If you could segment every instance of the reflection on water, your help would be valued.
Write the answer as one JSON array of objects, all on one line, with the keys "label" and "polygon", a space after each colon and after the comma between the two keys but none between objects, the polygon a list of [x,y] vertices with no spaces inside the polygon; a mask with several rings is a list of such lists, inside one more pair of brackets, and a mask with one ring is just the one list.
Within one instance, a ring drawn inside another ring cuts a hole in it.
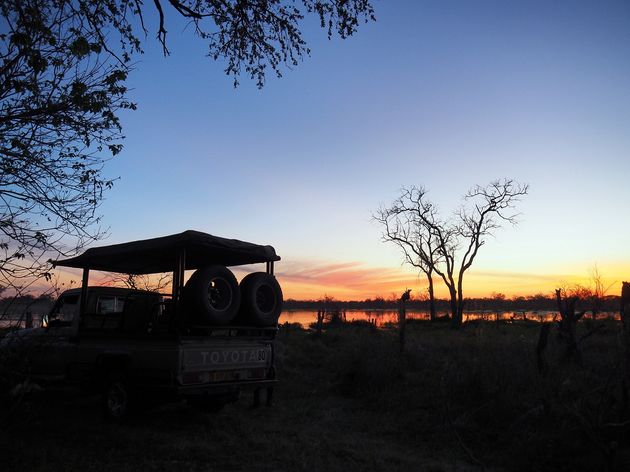
[{"label": "reflection on water", "polygon": [[28,316],[22,315],[23,316],[18,316],[0,315],[0,329],[14,328],[40,327],[42,323],[41,316],[42,315],[32,314]]},{"label": "reflection on water", "polygon": [[[464,322],[476,320],[493,321],[521,321],[550,322],[557,320],[559,316],[558,312],[552,311],[521,311],[517,312],[464,312]],[[345,313],[347,321],[362,320],[375,322],[377,326],[382,326],[388,323],[396,323],[398,318],[397,310],[347,310]],[[309,310],[292,310],[288,311],[283,311],[280,317],[279,323],[298,323],[305,327],[307,327],[317,319],[317,311]],[[429,320],[431,315],[427,312],[421,311],[407,310],[406,315],[407,319]],[[599,313],[596,319],[614,319],[619,320],[619,313]],[[446,313],[439,313],[438,316],[446,316]]]},{"label": "reflection on water", "polygon": [[[551,322],[559,319],[559,312],[549,311],[520,311],[516,312],[464,312],[464,322],[473,320],[496,321],[520,321]],[[374,322],[378,326],[382,326],[388,323],[396,323],[398,318],[397,311],[393,310],[346,310],[345,315],[347,321],[361,320]],[[307,328],[311,323],[317,322],[317,310],[288,310],[281,313],[279,323],[298,323]],[[24,328],[27,324],[24,317],[9,318],[5,316],[0,316],[0,328],[19,327]],[[421,311],[407,310],[407,319],[429,320],[430,316],[428,312]],[[609,319],[620,320],[619,313],[599,313],[596,319]],[[32,326],[41,326],[41,315],[32,315]],[[446,316],[446,313],[439,313],[438,316]],[[590,314],[586,314],[584,318],[590,318]]]}]

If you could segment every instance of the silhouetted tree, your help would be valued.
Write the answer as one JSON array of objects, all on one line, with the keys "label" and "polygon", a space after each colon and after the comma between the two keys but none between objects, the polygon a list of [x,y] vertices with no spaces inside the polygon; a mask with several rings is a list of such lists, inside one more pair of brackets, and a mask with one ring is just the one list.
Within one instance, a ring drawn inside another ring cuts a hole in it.
[{"label": "silhouetted tree", "polygon": [[403,189],[401,195],[389,209],[381,209],[375,218],[385,226],[384,240],[397,243],[403,250],[407,261],[419,268],[426,274],[434,272],[440,276],[448,288],[453,327],[459,327],[463,319],[463,284],[465,272],[470,268],[487,237],[500,227],[502,222],[516,224],[515,204],[528,192],[528,186],[508,179],[494,181],[485,187],[475,186],[464,196],[465,203],[457,213],[454,219],[448,221],[439,219],[436,206],[427,200],[424,188]]},{"label": "silhouetted tree", "polygon": [[592,321],[596,321],[597,315],[602,311],[607,293],[613,284],[606,286],[604,283],[603,277],[597,266],[593,266],[591,273],[591,286],[589,289],[589,294],[590,309],[592,316]]},{"label": "silhouetted tree", "polygon": [[135,109],[136,105],[127,99],[126,81],[134,55],[142,53],[142,43],[148,32],[146,25],[151,19],[156,23],[157,37],[167,55],[167,25],[170,15],[183,17],[191,22],[195,34],[208,45],[208,57],[226,61],[225,72],[237,81],[242,72],[262,87],[268,67],[280,76],[282,66],[292,67],[309,52],[299,27],[306,14],[315,15],[330,37],[335,33],[344,38],[354,34],[360,22],[374,19],[370,0],[247,0],[154,0],[145,5],[142,0],[7,0],[0,3],[2,28],[0,32],[0,285],[19,287],[22,281],[34,277],[49,277],[47,259],[74,253],[103,234],[99,226],[98,207],[104,191],[112,186],[112,180],[105,178],[101,172],[107,157],[104,152],[115,155],[121,151],[122,132],[118,114],[121,109]]},{"label": "silhouetted tree", "polygon": [[383,241],[395,243],[403,252],[405,262],[417,268],[425,275],[428,285],[429,308],[431,321],[436,321],[436,313],[433,275],[442,257],[440,252],[441,238],[446,242],[452,236],[446,231],[442,231],[444,225],[438,218],[437,207],[426,199],[426,190],[422,187],[402,188],[400,196],[387,208],[381,207],[372,217],[384,227],[382,235]]},{"label": "silhouetted tree", "polygon": [[147,275],[137,274],[113,274],[107,278],[105,280],[102,285],[111,286],[109,285],[120,286],[134,290],[138,290],[160,292],[166,289],[172,285],[172,273],[163,273],[159,274],[151,274]]},{"label": "silhouetted tree", "polygon": [[[528,192],[528,185],[519,183],[509,179],[495,181],[484,187],[476,186],[465,195],[465,199],[468,204],[462,207],[458,213],[458,220],[453,230],[458,244],[449,244],[441,246],[442,255],[446,261],[446,270],[440,273],[449,290],[453,316],[453,326],[457,327],[461,325],[463,318],[463,286],[464,274],[471,266],[480,249],[485,243],[486,237],[490,235],[501,226],[501,222],[507,222],[513,225],[517,223],[517,213],[513,212],[515,204]],[[461,247],[463,251],[456,273],[456,251]]]},{"label": "silhouetted tree", "polygon": [[[302,0],[298,1],[280,0],[167,0],[153,0],[159,19],[157,37],[162,45],[164,54],[169,54],[166,42],[166,12],[162,4],[168,5],[178,14],[192,22],[195,34],[208,43],[208,56],[217,59],[224,59],[227,63],[225,73],[235,77],[235,86],[242,71],[262,87],[265,81],[266,70],[269,66],[280,78],[282,64],[289,67],[296,66],[303,56],[310,53],[299,27],[306,14],[314,14],[330,38],[336,33],[342,38],[347,38],[355,33],[360,22],[375,20],[373,7],[370,0]],[[137,0],[120,0],[116,3],[128,8],[142,20],[142,27],[146,35],[143,18],[145,7]]]},{"label": "silhouetted tree", "polygon": [[[88,11],[79,11],[81,4],[58,1],[18,1],[2,2],[3,31],[0,35],[0,220],[0,276],[3,284],[15,288],[23,287],[26,279],[42,276],[49,277],[46,258],[70,253],[100,236],[96,211],[104,189],[111,186],[111,181],[102,177],[100,171],[105,158],[96,156],[105,148],[115,155],[121,148],[115,141],[120,137],[120,124],[115,112],[120,108],[134,108],[124,97],[126,89],[123,85],[127,72],[127,66],[109,61],[96,27],[88,22]],[[89,19],[102,23],[102,12]]]}]

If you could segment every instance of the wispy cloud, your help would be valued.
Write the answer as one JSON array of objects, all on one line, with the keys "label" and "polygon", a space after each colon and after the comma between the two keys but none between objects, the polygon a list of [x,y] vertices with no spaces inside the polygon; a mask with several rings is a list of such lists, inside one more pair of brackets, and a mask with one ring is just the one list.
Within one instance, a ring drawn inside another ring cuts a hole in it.
[{"label": "wispy cloud", "polygon": [[[400,295],[405,288],[412,288],[415,296],[425,291],[427,286],[426,279],[405,266],[391,267],[376,267],[357,261],[331,262],[304,259],[283,260],[276,265],[276,274],[281,284],[286,298],[307,299],[318,299],[325,295],[333,296],[343,300],[357,300],[382,296]],[[487,296],[494,292],[500,292],[509,296],[551,292],[556,287],[578,283],[586,285],[590,283],[589,274],[551,273],[534,273],[493,270],[477,270],[473,267],[466,275],[464,296]],[[74,280],[74,286],[80,282],[80,274],[78,270],[59,270],[60,282],[66,287],[71,285],[70,280]],[[443,283],[439,277],[435,277],[436,296],[444,298],[448,295]],[[253,270],[261,270],[257,267],[236,267],[232,268],[239,279]],[[90,282],[96,286],[105,280],[105,275],[95,272]],[[612,279],[606,278],[605,283],[615,282],[621,279],[616,275]],[[39,287],[33,287],[35,292],[42,291]]]},{"label": "wispy cloud", "polygon": [[495,271],[476,271],[471,268],[469,275],[470,277],[492,279],[515,279],[522,280],[524,279],[532,281],[555,282],[559,280],[576,279],[576,275],[562,274],[545,274],[533,273],[517,272]]},{"label": "wispy cloud", "polygon": [[353,298],[359,299],[400,292],[406,288],[419,285],[417,277],[401,269],[372,267],[358,262],[329,263],[306,261],[287,261],[275,272],[289,298],[317,298],[325,294],[345,299]]},{"label": "wispy cloud", "polygon": [[[404,267],[388,268],[369,266],[359,262],[328,263],[308,260],[291,260],[280,263],[276,273],[288,298],[318,298],[326,294],[342,299],[362,299],[401,293],[405,288],[413,288],[415,295],[427,288],[426,279]],[[546,293],[563,284],[588,283],[586,278],[573,274],[535,273],[484,270],[478,271],[471,270],[465,277],[465,296],[487,296],[494,292],[501,292],[509,295],[527,295],[541,292]],[[447,297],[447,292],[440,278],[434,277],[436,296]]]}]

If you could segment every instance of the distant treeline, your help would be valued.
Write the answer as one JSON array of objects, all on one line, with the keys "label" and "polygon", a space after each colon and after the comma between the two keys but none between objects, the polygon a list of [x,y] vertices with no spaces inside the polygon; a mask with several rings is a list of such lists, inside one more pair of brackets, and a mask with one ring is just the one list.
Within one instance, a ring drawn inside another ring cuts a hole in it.
[{"label": "distant treeline", "polygon": [[4,315],[21,315],[27,312],[40,315],[50,312],[55,299],[49,295],[38,296],[24,295],[25,296],[13,297],[8,297],[0,298],[0,318]]},{"label": "distant treeline", "polygon": [[[557,311],[557,303],[555,297],[540,294],[529,296],[519,296],[511,298],[499,296],[484,298],[471,298],[465,299],[464,311],[496,311],[500,312],[519,311]],[[358,310],[381,309],[393,310],[397,309],[397,301],[393,297],[388,299],[377,297],[377,298],[358,301],[341,301],[329,298],[318,300],[300,300],[288,299],[284,301],[283,309],[288,310],[318,310],[323,308],[347,310]],[[606,296],[599,303],[598,312],[614,312],[619,311],[620,303],[620,296]],[[412,299],[405,304],[408,310],[429,311],[429,300]],[[438,312],[447,312],[451,308],[447,299],[436,299],[436,307]],[[576,309],[583,310],[591,310],[593,305],[589,299],[580,300]]]},{"label": "distant treeline", "polygon": [[[519,296],[511,298],[500,296],[465,299],[465,311],[557,311],[557,303],[555,297],[541,294],[527,296]],[[288,299],[284,301],[283,309],[288,310],[319,310],[323,308],[346,310],[359,310],[380,309],[393,310],[397,309],[397,300],[392,297],[387,299],[380,297],[356,301],[341,301],[328,297],[320,300],[302,300]],[[48,295],[37,297],[27,295],[18,298],[8,297],[0,300],[0,314],[7,313],[19,314],[28,311],[38,314],[46,313],[51,309],[54,299]],[[603,298],[598,309],[601,312],[615,312],[620,310],[620,296],[611,295]],[[419,311],[429,311],[429,301],[413,298],[406,303],[407,309]],[[436,307],[438,312],[448,312],[450,307],[447,299],[436,299]],[[576,310],[592,310],[592,301],[587,298],[579,301]]]}]

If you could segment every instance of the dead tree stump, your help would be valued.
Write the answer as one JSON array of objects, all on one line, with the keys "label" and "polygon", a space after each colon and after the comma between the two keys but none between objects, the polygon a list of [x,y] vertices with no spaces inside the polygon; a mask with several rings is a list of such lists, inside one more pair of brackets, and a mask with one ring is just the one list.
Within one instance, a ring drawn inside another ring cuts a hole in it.
[{"label": "dead tree stump", "polygon": [[561,288],[555,291],[559,313],[561,318],[559,322],[559,337],[564,343],[566,347],[566,358],[571,359],[581,365],[582,361],[581,353],[579,349],[576,337],[576,331],[577,323],[586,311],[576,312],[575,307],[579,299],[577,296],[563,296]]},{"label": "dead tree stump", "polygon": [[623,398],[625,414],[627,418],[629,409],[628,400],[628,395],[630,388],[630,282],[623,282],[620,303],[620,316],[622,323],[625,356],[624,363],[625,378],[623,379],[624,389],[623,387],[624,398]]},{"label": "dead tree stump", "polygon": [[319,336],[321,336],[325,314],[325,310],[318,310],[317,314],[316,333]]},{"label": "dead tree stump", "polygon": [[622,323],[622,327],[626,343],[626,347],[630,347],[630,282],[622,282],[622,288],[620,308],[620,316]]},{"label": "dead tree stump", "polygon": [[407,289],[401,296],[398,302],[398,317],[399,333],[399,337],[400,353],[404,352],[405,344],[406,313],[406,302],[410,299],[410,295],[411,289]]}]

